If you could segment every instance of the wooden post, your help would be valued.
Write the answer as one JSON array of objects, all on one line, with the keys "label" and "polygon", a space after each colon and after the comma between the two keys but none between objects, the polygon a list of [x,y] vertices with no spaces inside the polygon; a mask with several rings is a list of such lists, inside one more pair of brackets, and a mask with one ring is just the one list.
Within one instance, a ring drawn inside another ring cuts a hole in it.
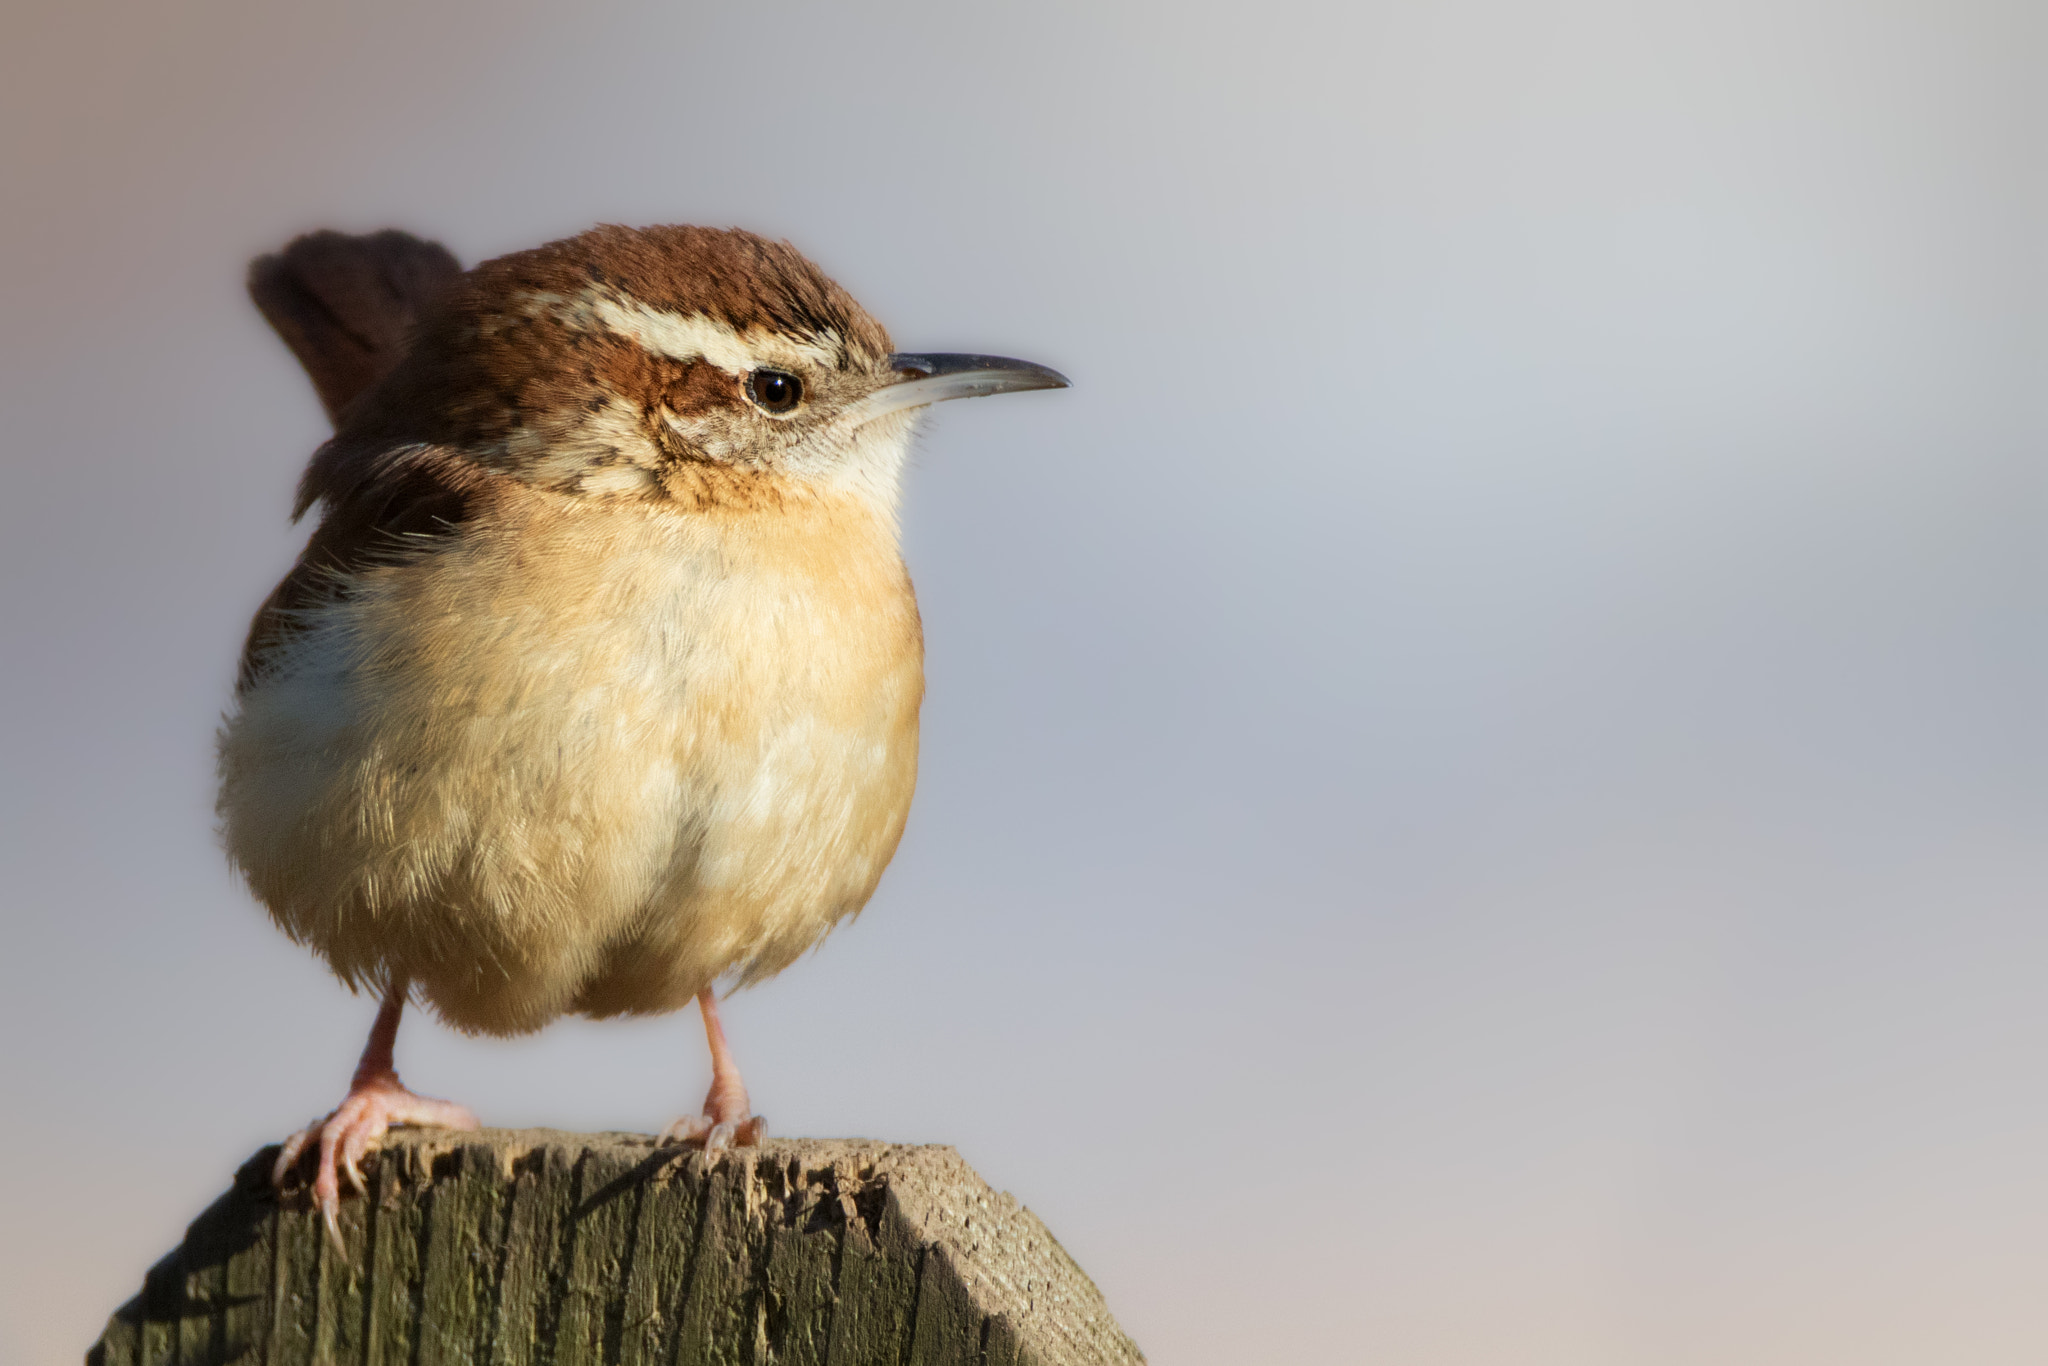
[{"label": "wooden post", "polygon": [[1144,1359],[1112,1319],[1093,1284],[1028,1209],[988,1187],[951,1149],[848,1140],[774,1140],[706,1162],[702,1154],[635,1135],[397,1130],[364,1168],[370,1194],[343,1201],[344,1254],[333,1246],[302,1194],[274,1197],[267,1182],[275,1148],[259,1152],[109,1322],[88,1366],[570,1366],[574,1363],[772,1363],[809,1366],[1126,1366]]}]

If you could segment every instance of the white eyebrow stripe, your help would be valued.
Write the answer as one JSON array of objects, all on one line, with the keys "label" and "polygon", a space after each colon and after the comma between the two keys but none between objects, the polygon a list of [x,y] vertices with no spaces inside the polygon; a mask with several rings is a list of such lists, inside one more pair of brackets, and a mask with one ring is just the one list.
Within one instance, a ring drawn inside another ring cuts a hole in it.
[{"label": "white eyebrow stripe", "polygon": [[592,314],[610,330],[632,339],[646,349],[682,361],[703,359],[732,374],[744,373],[759,364],[754,348],[748,346],[735,328],[702,314],[686,316],[655,309],[641,302],[590,291],[585,294]]},{"label": "white eyebrow stripe", "polygon": [[756,327],[743,333],[720,320],[701,313],[686,315],[660,309],[595,285],[570,298],[550,293],[536,293],[527,297],[538,310],[552,311],[571,323],[597,323],[653,352],[686,362],[703,360],[737,376],[763,365],[836,367],[839,357],[836,347],[794,340],[778,332]]}]

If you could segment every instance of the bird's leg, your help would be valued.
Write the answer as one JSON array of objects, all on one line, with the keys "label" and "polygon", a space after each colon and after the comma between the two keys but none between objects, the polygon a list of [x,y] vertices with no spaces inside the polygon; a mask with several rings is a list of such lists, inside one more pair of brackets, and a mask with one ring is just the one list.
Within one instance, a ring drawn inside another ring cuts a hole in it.
[{"label": "bird's leg", "polygon": [[337,1247],[341,1242],[337,1219],[342,1172],[359,1193],[366,1189],[358,1163],[374,1147],[392,1124],[430,1126],[462,1130],[478,1129],[478,1121],[466,1108],[449,1102],[415,1095],[403,1086],[393,1066],[393,1046],[407,991],[407,983],[394,980],[387,992],[344,1100],[332,1113],[285,1140],[271,1176],[280,1188],[304,1151],[317,1142],[318,1163],[311,1194]]},{"label": "bird's leg", "polygon": [[701,1142],[708,1156],[730,1146],[757,1146],[765,1131],[765,1119],[751,1114],[747,1092],[728,1045],[717,1010],[714,992],[708,987],[697,995],[714,1069],[702,1115],[683,1117],[668,1127],[661,1136],[663,1142],[676,1138],[686,1142]]}]

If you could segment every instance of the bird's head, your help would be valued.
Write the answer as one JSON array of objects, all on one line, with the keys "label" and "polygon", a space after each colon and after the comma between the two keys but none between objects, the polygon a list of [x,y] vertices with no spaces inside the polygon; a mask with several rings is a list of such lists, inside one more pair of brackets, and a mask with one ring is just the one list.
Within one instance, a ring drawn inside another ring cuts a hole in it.
[{"label": "bird's head", "polygon": [[403,362],[346,415],[337,440],[356,449],[405,443],[431,444],[525,482],[577,497],[692,502],[745,500],[764,484],[841,489],[892,508],[915,410],[942,399],[1066,385],[1062,376],[1042,366],[996,356],[896,354],[885,328],[794,248],[747,233],[690,227],[606,228],[485,262],[463,277],[424,322]]}]

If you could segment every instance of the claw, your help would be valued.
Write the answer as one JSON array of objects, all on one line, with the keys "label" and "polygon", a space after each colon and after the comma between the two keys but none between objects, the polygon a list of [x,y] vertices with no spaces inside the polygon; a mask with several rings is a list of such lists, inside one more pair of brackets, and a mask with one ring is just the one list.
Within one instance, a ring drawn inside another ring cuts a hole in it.
[{"label": "claw", "polygon": [[359,1194],[367,1193],[367,1186],[360,1168],[361,1158],[377,1147],[382,1125],[357,1124],[346,1132],[340,1145],[340,1170],[346,1174],[352,1189]]},{"label": "claw", "polygon": [[711,1127],[710,1122],[702,1116],[691,1115],[679,1118],[668,1126],[660,1136],[658,1142],[664,1145],[673,1142],[688,1144],[697,1142],[705,1137]]},{"label": "claw", "polygon": [[399,1084],[394,1074],[386,1073],[359,1079],[349,1095],[333,1113],[286,1139],[273,1170],[273,1182],[280,1187],[303,1155],[317,1143],[317,1163],[310,1194],[337,1252],[347,1253],[337,1217],[344,1183],[356,1194],[367,1194],[368,1184],[361,1167],[362,1158],[379,1147],[381,1139],[394,1123],[472,1130],[479,1124],[467,1110],[443,1101],[416,1096]]},{"label": "claw", "polygon": [[320,1210],[327,1234],[335,1250],[345,1258],[347,1254],[347,1247],[338,1223],[338,1201],[323,1199],[320,1203]]},{"label": "claw", "polygon": [[317,1128],[319,1120],[312,1125],[289,1136],[281,1146],[280,1153],[272,1168],[271,1179],[274,1188],[282,1188],[287,1176],[305,1149],[310,1136]]},{"label": "claw", "polygon": [[741,1119],[716,1122],[703,1114],[679,1118],[664,1130],[656,1142],[661,1145],[676,1144],[701,1146],[708,1157],[729,1149],[759,1146],[766,1133],[765,1119],[760,1116],[748,1116]]},{"label": "claw", "polygon": [[394,1123],[471,1130],[479,1128],[477,1119],[464,1107],[414,1094],[403,1086],[392,1066],[392,1046],[408,990],[403,978],[390,982],[347,1096],[332,1113],[285,1139],[272,1172],[272,1184],[281,1190],[289,1173],[317,1139],[318,1160],[310,1194],[333,1244],[346,1257],[346,1249],[338,1222],[342,1175],[359,1195],[368,1193],[360,1162]]}]

